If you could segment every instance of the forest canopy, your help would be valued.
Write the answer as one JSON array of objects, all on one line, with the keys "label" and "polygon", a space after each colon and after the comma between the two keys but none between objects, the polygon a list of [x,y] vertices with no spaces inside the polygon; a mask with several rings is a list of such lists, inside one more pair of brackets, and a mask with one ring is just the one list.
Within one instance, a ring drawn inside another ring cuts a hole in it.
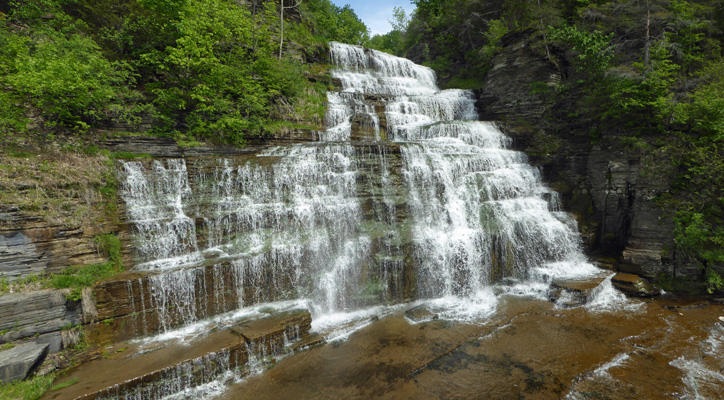
[{"label": "forest canopy", "polygon": [[[14,0],[0,11],[0,135],[9,136],[35,131],[47,133],[88,132],[111,125],[135,129],[145,120],[152,120],[152,133],[177,137],[241,144],[248,138],[263,135],[279,125],[321,124],[326,87],[312,84],[303,77],[315,67],[309,62],[323,52],[327,42],[332,40],[362,44],[369,39],[368,30],[350,7],[337,7],[328,0],[283,1],[178,0]],[[281,5],[285,18],[281,19]]]}]

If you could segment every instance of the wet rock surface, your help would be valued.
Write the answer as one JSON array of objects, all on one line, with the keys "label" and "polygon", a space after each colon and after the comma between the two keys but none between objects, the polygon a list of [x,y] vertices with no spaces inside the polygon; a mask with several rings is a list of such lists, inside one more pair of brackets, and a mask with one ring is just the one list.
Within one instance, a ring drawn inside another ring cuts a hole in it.
[{"label": "wet rock surface", "polygon": [[439,316],[424,305],[419,305],[408,310],[403,314],[406,318],[415,323],[437,320]]},{"label": "wet rock surface", "polygon": [[640,276],[624,273],[618,273],[612,277],[611,281],[614,287],[629,296],[638,297],[651,297],[661,295],[661,290]]},{"label": "wet rock surface", "polygon": [[[724,353],[715,349],[724,329],[718,317],[724,310],[721,305],[709,303],[703,308],[685,308],[689,304],[701,302],[695,299],[658,298],[654,300],[629,300],[631,311],[605,311],[581,307],[561,309],[548,302],[512,297],[502,302],[494,316],[471,324],[442,320],[411,324],[402,313],[382,319],[353,334],[348,341],[316,347],[302,354],[288,357],[260,376],[255,376],[227,390],[221,399],[334,398],[364,399],[371,398],[396,399],[482,398],[489,399],[549,399],[572,398],[648,399],[687,398],[695,393],[710,399],[723,398],[724,390],[721,384]],[[681,306],[675,311],[664,306]]]},{"label": "wet rock surface", "polygon": [[289,340],[295,340],[299,338],[310,330],[312,321],[311,314],[306,310],[298,310],[281,313],[264,319],[255,319],[242,322],[230,328],[231,332],[243,338],[248,345],[252,348],[264,354],[278,354]]},{"label": "wet rock surface", "polygon": [[9,383],[18,380],[22,380],[29,376],[42,362],[48,353],[49,344],[23,343],[17,345],[10,349],[0,351],[0,383]]},{"label": "wet rock surface", "polygon": [[282,354],[286,346],[308,334],[311,324],[311,315],[304,309],[273,314],[265,318],[248,319],[233,327],[212,327],[201,335],[181,340],[162,340],[143,342],[122,342],[105,348],[99,359],[83,364],[65,376],[60,382],[71,381],[77,379],[77,383],[66,388],[46,393],[45,399],[143,398],[148,399],[166,396],[210,382],[229,372],[233,372],[237,376],[243,376],[249,372],[247,363],[252,358],[262,358]]},{"label": "wet rock surface", "polygon": [[601,277],[592,279],[582,280],[554,280],[550,285],[548,294],[549,300],[562,307],[575,307],[584,305],[589,302],[594,291],[600,284],[605,279]]}]

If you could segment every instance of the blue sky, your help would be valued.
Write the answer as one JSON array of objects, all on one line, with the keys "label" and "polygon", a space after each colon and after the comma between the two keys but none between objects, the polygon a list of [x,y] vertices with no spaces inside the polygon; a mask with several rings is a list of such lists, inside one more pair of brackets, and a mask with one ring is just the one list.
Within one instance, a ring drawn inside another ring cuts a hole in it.
[{"label": "blue sky", "polygon": [[371,35],[387,33],[392,29],[388,21],[392,17],[392,11],[395,6],[402,7],[408,14],[413,11],[415,7],[410,0],[331,0],[336,6],[342,6],[349,4],[370,30]]}]

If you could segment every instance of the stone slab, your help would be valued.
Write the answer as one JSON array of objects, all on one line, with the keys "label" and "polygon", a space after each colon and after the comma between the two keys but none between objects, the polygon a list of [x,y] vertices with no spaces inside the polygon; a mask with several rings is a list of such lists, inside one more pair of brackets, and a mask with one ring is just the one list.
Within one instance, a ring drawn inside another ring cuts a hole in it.
[{"label": "stone slab", "polygon": [[60,343],[57,339],[60,330],[65,327],[81,323],[80,308],[77,303],[66,300],[67,290],[57,290],[50,289],[25,293],[11,294],[0,297],[0,344],[21,339],[33,337],[46,339],[37,341],[51,344],[50,352],[56,352],[60,350]]},{"label": "stone slab", "polygon": [[7,350],[0,351],[0,382],[5,383],[9,383],[13,381],[25,379],[35,368],[39,366],[48,354],[49,348],[48,344],[24,343]]}]

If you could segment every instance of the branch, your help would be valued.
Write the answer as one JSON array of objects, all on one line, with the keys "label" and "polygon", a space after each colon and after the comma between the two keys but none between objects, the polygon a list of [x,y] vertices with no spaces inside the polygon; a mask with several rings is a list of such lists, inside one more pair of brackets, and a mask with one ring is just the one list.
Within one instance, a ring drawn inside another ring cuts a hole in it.
[{"label": "branch", "polygon": [[287,9],[297,8],[303,1],[304,0],[299,0],[297,3],[291,6],[284,6],[282,2],[282,8]]}]

